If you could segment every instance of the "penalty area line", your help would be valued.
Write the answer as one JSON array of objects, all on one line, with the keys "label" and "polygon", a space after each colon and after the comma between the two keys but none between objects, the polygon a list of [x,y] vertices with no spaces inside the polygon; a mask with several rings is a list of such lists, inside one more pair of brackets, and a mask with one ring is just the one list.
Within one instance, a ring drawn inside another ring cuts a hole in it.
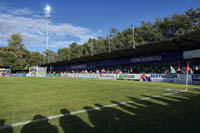
[{"label": "penalty area line", "polygon": [[127,101],[128,102],[121,102],[117,104],[113,104],[107,105],[100,107],[96,107],[94,108],[81,110],[77,111],[64,114],[60,114],[52,116],[46,117],[48,118],[43,118],[39,119],[26,121],[24,122],[20,122],[8,125],[0,126],[0,130],[13,127],[23,126],[27,124],[35,123],[47,120],[51,120],[54,119],[68,116],[73,115],[89,112],[97,110],[101,110],[101,109],[113,107],[121,105],[123,105],[136,102],[138,101],[142,101],[151,99],[164,96],[167,96],[180,93],[185,92],[187,91],[184,90],[180,90],[182,91],[171,92],[173,93],[167,93],[159,95],[152,96],[146,97],[140,99]]}]

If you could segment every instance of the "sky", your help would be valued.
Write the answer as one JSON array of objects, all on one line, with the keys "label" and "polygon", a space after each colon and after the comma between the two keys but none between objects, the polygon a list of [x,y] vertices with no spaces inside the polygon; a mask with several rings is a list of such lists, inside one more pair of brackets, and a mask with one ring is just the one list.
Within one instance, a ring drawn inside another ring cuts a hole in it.
[{"label": "sky", "polygon": [[142,20],[154,22],[155,17],[162,17],[171,15],[176,12],[181,13],[190,8],[200,8],[200,0],[131,0],[0,0],[0,46],[6,46],[9,38],[11,34],[16,33],[21,33],[23,38],[23,43],[28,50],[33,51],[37,51],[41,52],[46,50],[46,21],[44,17],[44,9],[47,5],[51,6],[51,17],[49,25],[49,50],[57,51],[60,48],[68,47],[72,42],[76,42],[82,44],[86,42],[90,38],[98,38],[99,36],[106,37],[112,27],[117,28],[119,32],[129,27],[130,25],[139,26]]}]

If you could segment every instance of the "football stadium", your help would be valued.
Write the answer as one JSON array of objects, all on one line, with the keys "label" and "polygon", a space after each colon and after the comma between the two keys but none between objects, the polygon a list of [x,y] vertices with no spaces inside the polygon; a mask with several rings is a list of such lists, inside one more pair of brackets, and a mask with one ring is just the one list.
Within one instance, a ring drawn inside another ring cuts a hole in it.
[{"label": "football stadium", "polygon": [[[195,6],[199,4],[199,2],[190,3],[190,7],[186,6],[182,2],[183,10],[178,10],[180,3],[176,3],[178,13],[174,13],[167,17],[157,18],[152,22],[148,18],[146,22],[142,21],[140,25],[134,24],[124,29],[118,30],[114,28],[107,34],[94,35],[88,34],[89,29],[79,26],[72,25],[65,23],[58,23],[60,18],[54,19],[56,13],[62,13],[59,9],[68,10],[60,4],[53,2],[47,2],[44,7],[44,14],[43,19],[39,13],[29,9],[38,6],[35,2],[28,9],[25,2],[20,2],[24,7],[20,9],[17,5],[14,9],[7,7],[8,11],[4,11],[7,4],[0,5],[0,25],[2,25],[0,32],[9,32],[8,37],[0,34],[0,133],[161,133],[196,133],[200,132],[199,124],[200,122],[200,8]],[[66,46],[61,44],[63,39],[67,42],[69,38],[73,40]],[[154,10],[157,11],[155,7],[151,9],[153,18],[156,16]],[[1,46],[1,41],[6,38],[7,44]],[[122,6],[129,7],[121,1],[118,6]],[[102,7],[107,8],[103,3],[94,8]],[[157,3],[157,7],[162,5],[167,8],[169,6]],[[86,41],[80,39],[86,36]],[[79,36],[80,42],[75,39]],[[18,22],[23,26],[19,28]],[[81,13],[81,8],[76,12]],[[96,28],[99,23],[94,23]],[[114,25],[114,19],[110,23]],[[121,20],[118,26],[123,24]],[[165,13],[170,14],[172,10]],[[103,14],[106,21],[106,16],[111,17]],[[72,17],[69,21],[73,23]],[[65,14],[66,18],[70,17]],[[30,45],[26,44],[27,40]]]}]

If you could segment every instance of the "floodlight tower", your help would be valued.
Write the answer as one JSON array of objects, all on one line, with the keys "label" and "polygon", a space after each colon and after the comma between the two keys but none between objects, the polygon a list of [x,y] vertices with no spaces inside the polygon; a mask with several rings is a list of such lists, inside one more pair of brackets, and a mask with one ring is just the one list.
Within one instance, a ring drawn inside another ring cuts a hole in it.
[{"label": "floodlight tower", "polygon": [[110,47],[111,43],[110,40],[111,42],[111,36],[109,34],[108,39],[108,50],[109,54],[111,51]]},{"label": "floodlight tower", "polygon": [[48,31],[49,19],[52,17],[50,15],[51,7],[47,5],[45,9],[44,7],[44,12],[46,20],[46,50],[48,50]]},{"label": "floodlight tower", "polygon": [[132,31],[133,37],[132,37],[133,49],[135,49],[136,48],[134,42],[135,38],[134,37],[134,26],[131,24]]},{"label": "floodlight tower", "polygon": [[[47,51],[48,52],[48,29],[49,19],[52,17],[50,15],[51,7],[47,5],[45,9],[44,7],[44,12],[46,20],[46,53]],[[49,57],[48,53],[47,54],[47,58],[49,64]]]}]

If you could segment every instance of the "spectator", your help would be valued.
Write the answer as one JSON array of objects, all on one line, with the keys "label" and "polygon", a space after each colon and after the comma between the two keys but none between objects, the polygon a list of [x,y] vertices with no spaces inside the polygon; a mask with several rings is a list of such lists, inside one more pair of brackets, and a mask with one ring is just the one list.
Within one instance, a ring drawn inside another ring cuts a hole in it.
[{"label": "spectator", "polygon": [[176,72],[174,68],[172,67],[174,66],[170,66],[170,72],[171,74],[175,74]]},{"label": "spectator", "polygon": [[165,74],[168,74],[169,72],[169,70],[167,68],[165,71]]},{"label": "spectator", "polygon": [[198,66],[196,66],[194,72],[194,74],[200,74],[200,71]]},{"label": "spectator", "polygon": [[176,71],[178,73],[176,74],[181,74],[181,67],[179,65]]},{"label": "spectator", "polygon": [[192,69],[190,67],[189,70],[189,74],[194,74]]},{"label": "spectator", "polygon": [[96,73],[99,74],[99,70],[97,68]]},{"label": "spectator", "polygon": [[161,73],[161,68],[162,68],[160,64],[159,64],[157,73]]}]

